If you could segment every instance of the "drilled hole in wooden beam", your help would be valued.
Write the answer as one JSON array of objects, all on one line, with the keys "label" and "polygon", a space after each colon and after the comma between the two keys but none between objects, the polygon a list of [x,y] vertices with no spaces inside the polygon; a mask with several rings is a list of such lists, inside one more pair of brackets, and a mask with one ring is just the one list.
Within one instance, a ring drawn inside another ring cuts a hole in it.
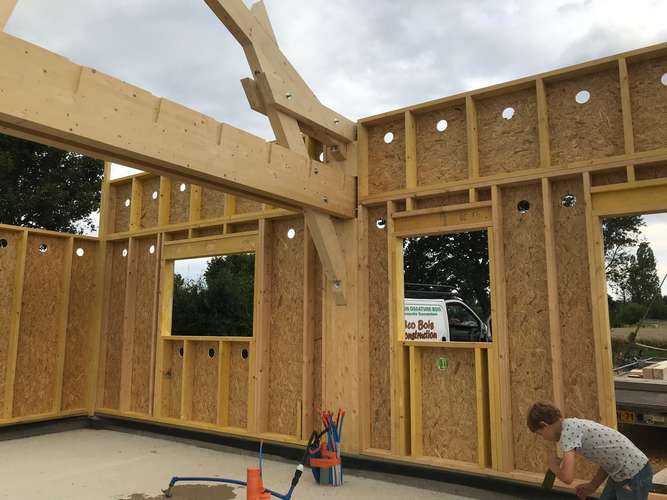
[{"label": "drilled hole in wooden beam", "polygon": [[590,101],[591,95],[589,91],[587,90],[582,90],[577,93],[575,97],[575,101],[579,104],[584,104]]},{"label": "drilled hole in wooden beam", "polygon": [[576,201],[576,196],[573,195],[568,193],[562,196],[560,201],[562,206],[566,208],[570,208],[574,206],[575,206],[577,199]]},{"label": "drilled hole in wooden beam", "polygon": [[394,135],[393,132],[387,132],[384,136],[384,141],[387,145],[388,144],[392,143],[394,139]]},{"label": "drilled hole in wooden beam", "polygon": [[444,132],[447,129],[448,125],[448,124],[447,120],[443,119],[442,119],[438,121],[436,125],[436,130],[440,132]]},{"label": "drilled hole in wooden beam", "polygon": [[85,250],[82,248],[77,248],[75,254],[79,257],[83,257],[85,254]]},{"label": "drilled hole in wooden beam", "polygon": [[530,208],[530,203],[526,200],[521,200],[517,205],[517,209],[520,214],[524,214],[528,212]]},{"label": "drilled hole in wooden beam", "polygon": [[7,247],[8,245],[8,241],[5,239],[0,239],[0,249],[3,249]]},{"label": "drilled hole in wooden beam", "polygon": [[503,119],[510,121],[514,116],[515,114],[515,109],[512,107],[508,107],[503,110],[501,115]]},{"label": "drilled hole in wooden beam", "polygon": [[39,251],[40,253],[44,253],[48,252],[48,245],[44,243],[41,243],[39,247]]}]

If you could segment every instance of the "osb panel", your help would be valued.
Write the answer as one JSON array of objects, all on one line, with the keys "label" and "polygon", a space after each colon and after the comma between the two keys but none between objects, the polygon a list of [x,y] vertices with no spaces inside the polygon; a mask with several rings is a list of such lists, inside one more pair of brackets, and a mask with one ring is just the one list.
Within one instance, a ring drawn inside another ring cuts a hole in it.
[{"label": "osb panel", "polygon": [[239,197],[236,197],[236,213],[238,214],[258,212],[262,210],[262,204],[259,202]]},{"label": "osb panel", "polygon": [[[200,422],[217,423],[218,375],[218,360],[220,355],[218,342],[195,342],[191,344],[192,346],[194,367],[193,372],[192,407],[192,420]],[[213,357],[209,356],[213,353]]]},{"label": "osb panel", "polygon": [[[18,417],[49,412],[53,409],[55,388],[57,373],[57,351],[58,329],[61,311],[60,307],[65,297],[63,272],[66,254],[67,239],[50,237],[39,235],[29,235],[28,240],[20,325],[14,394],[14,416]],[[42,243],[48,245],[48,251],[43,253],[38,249]]]},{"label": "osb panel", "polygon": [[417,200],[416,207],[417,209],[432,208],[450,205],[464,204],[469,202],[469,195],[467,191],[463,192],[447,193],[441,196],[419,199]]},{"label": "osb panel", "polygon": [[[426,456],[458,460],[477,463],[477,425],[474,350],[431,348],[422,349],[422,392],[423,451]],[[444,371],[438,368],[439,358],[446,358],[449,366]]]},{"label": "osb panel", "polygon": [[663,178],[667,177],[667,164],[663,165],[653,166],[636,167],[635,174],[636,180],[647,180],[652,179]]},{"label": "osb panel", "polygon": [[[169,216],[169,222],[172,224],[188,222],[189,218],[190,204],[190,195],[191,187],[189,183],[185,183],[178,181],[173,181],[171,187],[171,200]],[[185,184],[186,188],[184,192],[180,190],[182,184]]]},{"label": "osb panel", "polygon": [[201,219],[205,220],[206,219],[218,218],[224,216],[225,194],[224,192],[204,187],[202,191]]},{"label": "osb panel", "polygon": [[591,185],[596,186],[623,183],[627,182],[627,170],[624,168],[613,171],[594,173],[591,176]]},{"label": "osb panel", "polygon": [[659,58],[643,61],[628,66],[635,148],[638,152],[667,147],[667,87],[661,83],[661,76],[667,72],[667,55]]},{"label": "osb panel", "polygon": [[[415,116],[415,121],[417,136],[417,182],[419,186],[464,179],[468,177],[466,125],[466,114],[465,105],[463,104]],[[447,127],[442,133],[436,129],[437,123],[443,119],[447,121]]]},{"label": "osb panel", "polygon": [[[67,332],[62,397],[62,410],[80,409],[87,407],[86,394],[92,344],[94,332],[93,325],[96,299],[98,291],[96,275],[96,265],[98,246],[96,242],[84,240],[75,240],[70,290]],[[85,252],[81,257],[75,253],[79,248]]]},{"label": "osb panel", "polygon": [[[596,378],[595,365],[595,349],[592,316],[590,283],[586,278],[589,272],[588,261],[585,202],[582,179],[578,178],[554,182],[552,186],[556,258],[558,274],[558,295],[560,311],[560,326],[564,406],[563,411],[566,416],[599,420]],[[566,194],[573,194],[576,198],[576,204],[572,207],[563,207],[559,199]],[[577,477],[591,476],[596,471],[586,462],[587,471],[577,467]],[[581,277],[575,285],[572,280],[573,275]],[[578,466],[584,467],[584,460]]]},{"label": "osb panel", "polygon": [[183,369],[183,342],[171,341],[163,341],[165,364],[163,368],[162,393],[162,415],[166,417],[180,418],[181,410],[182,377]]},{"label": "osb panel", "polygon": [[230,426],[243,428],[247,428],[248,391],[249,383],[249,356],[244,359],[242,355],[244,350],[249,351],[250,347],[249,343],[239,343],[235,342],[231,344],[230,355],[230,371],[229,394],[228,422]]},{"label": "osb panel", "polygon": [[[150,228],[158,225],[160,180],[160,177],[147,178],[141,180],[142,188],[142,199],[140,223],[142,228]],[[153,198],[153,193],[157,193],[157,198]]]},{"label": "osb panel", "polygon": [[154,341],[155,299],[157,291],[157,251],[150,253],[150,246],[157,246],[157,241],[155,237],[141,239],[136,242],[137,261],[136,290],[132,359],[131,410],[140,413],[150,413],[152,358],[153,345]]},{"label": "osb panel", "polygon": [[[270,356],[269,407],[269,431],[293,436],[297,430],[297,403],[302,397],[303,331],[304,244],[303,237],[303,219],[293,219],[272,222],[271,268],[272,272],[271,285]],[[289,228],[296,229],[296,235],[292,240],[288,239],[287,234]]]},{"label": "osb panel", "polygon": [[[551,401],[553,397],[549,332],[544,221],[541,190],[538,184],[504,188],[502,192],[503,234],[505,259],[507,312],[507,333],[509,340],[510,374],[511,380],[512,422],[516,469],[543,473],[545,452],[549,449],[546,443],[534,436],[526,426],[526,415],[530,405],[539,400]],[[517,204],[526,199],[530,204],[530,210],[524,214],[518,213]]]},{"label": "osb panel", "polygon": [[107,309],[105,322],[106,327],[101,340],[106,343],[105,379],[103,404],[105,408],[118,409],[120,400],[120,380],[124,314],[125,308],[125,296],[127,277],[127,257],[123,257],[122,253],[127,247],[127,241],[120,241],[109,244],[107,258],[111,260],[111,276],[110,289],[105,296]]},{"label": "osb panel", "polygon": [[[404,188],[406,184],[405,165],[405,121],[401,119],[391,123],[373,126],[368,128],[368,145],[369,151],[368,178],[369,194],[379,193]],[[391,132],[395,135],[393,141],[389,144],[384,143],[384,137],[387,132]]]},{"label": "osb panel", "polygon": [[[571,162],[624,154],[624,139],[618,70],[613,68],[602,72],[548,84],[547,89],[548,112],[552,165],[562,166]],[[592,96],[586,104],[578,104],[575,100],[576,94],[582,90],[588,90]]]},{"label": "osb panel", "polygon": [[0,247],[0,283],[4,284],[0,289],[0,409],[4,403],[5,378],[6,374],[7,352],[10,330],[10,323],[12,307],[18,246],[21,238],[21,233],[2,230],[0,228],[0,240],[4,239],[8,242],[6,247]]},{"label": "osb panel", "polygon": [[130,181],[129,183],[117,184],[112,185],[110,189],[114,214],[114,232],[125,232],[129,230],[131,207],[125,206],[126,200],[131,200],[132,190],[132,185]]},{"label": "osb panel", "polygon": [[490,201],[491,199],[491,190],[489,189],[478,189],[477,191],[477,195],[478,201]]},{"label": "osb panel", "polygon": [[373,207],[368,212],[369,300],[369,324],[368,328],[369,342],[370,392],[369,412],[371,433],[370,440],[372,448],[389,449],[391,444],[391,437],[390,433],[391,421],[390,411],[391,405],[389,364],[390,366],[388,280],[388,254],[387,229],[377,229],[376,222],[379,218],[387,218],[385,207]]},{"label": "osb panel", "polygon": [[[532,168],[539,166],[539,143],[536,93],[535,89],[531,88],[504,95],[488,98],[477,101],[480,175],[485,176],[506,172],[510,172]],[[502,117],[503,110],[510,107],[515,111],[512,119],[508,120]]]}]

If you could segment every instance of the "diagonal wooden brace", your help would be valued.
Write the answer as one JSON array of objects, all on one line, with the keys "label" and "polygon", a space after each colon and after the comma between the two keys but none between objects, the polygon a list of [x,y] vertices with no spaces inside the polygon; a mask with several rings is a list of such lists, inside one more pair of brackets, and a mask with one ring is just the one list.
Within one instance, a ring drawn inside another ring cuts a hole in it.
[{"label": "diagonal wooden brace", "polygon": [[321,261],[328,281],[331,287],[337,305],[346,305],[346,298],[347,276],[345,257],[339,241],[333,220],[330,216],[315,211],[307,210],[305,213],[305,219]]}]

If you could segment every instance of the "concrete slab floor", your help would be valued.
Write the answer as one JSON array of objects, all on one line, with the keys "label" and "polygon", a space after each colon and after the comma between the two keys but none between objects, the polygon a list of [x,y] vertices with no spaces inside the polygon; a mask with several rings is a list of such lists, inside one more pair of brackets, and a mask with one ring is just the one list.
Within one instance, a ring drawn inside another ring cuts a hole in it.
[{"label": "concrete slab floor", "polygon": [[[149,500],[162,499],[161,489],[166,488],[172,475],[216,476],[244,480],[246,467],[258,464],[256,454],[214,445],[207,447],[184,440],[164,439],[149,435],[102,430],[81,429],[0,442],[0,498],[15,500]],[[321,498],[342,499],[418,499],[422,500],[465,499],[488,499],[503,500],[517,497],[461,486],[425,480],[349,470],[345,476],[345,486],[338,488],[324,487],[316,484],[308,469],[293,496],[294,500]],[[174,500],[201,500],[246,499],[244,487],[186,485],[174,488]],[[282,493],[287,491],[296,463],[272,458],[264,461],[265,486]]]}]

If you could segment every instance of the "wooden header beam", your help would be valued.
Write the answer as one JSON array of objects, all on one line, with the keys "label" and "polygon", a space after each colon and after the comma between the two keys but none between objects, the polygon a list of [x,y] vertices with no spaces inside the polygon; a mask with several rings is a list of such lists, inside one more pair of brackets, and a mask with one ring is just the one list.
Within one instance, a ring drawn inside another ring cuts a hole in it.
[{"label": "wooden header beam", "polygon": [[355,184],[352,178],[339,171],[325,168],[316,161],[201,114],[92,69],[77,65],[58,55],[6,34],[0,35],[0,132],[75,151],[163,175],[172,176],[277,206],[294,209],[313,209],[343,218],[354,217]]}]

